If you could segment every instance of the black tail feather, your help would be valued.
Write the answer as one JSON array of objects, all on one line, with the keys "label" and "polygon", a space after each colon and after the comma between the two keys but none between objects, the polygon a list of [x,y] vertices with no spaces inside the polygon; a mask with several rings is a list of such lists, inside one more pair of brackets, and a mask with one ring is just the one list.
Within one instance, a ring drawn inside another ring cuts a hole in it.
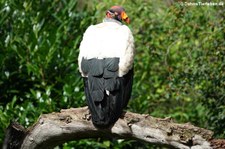
[{"label": "black tail feather", "polygon": [[92,119],[93,124],[98,127],[108,127],[116,122],[122,114],[123,113],[123,109],[126,108],[127,105],[131,95],[132,86],[133,74],[133,70],[130,70],[130,71],[127,75],[123,77],[117,78],[120,83],[120,86],[118,90],[112,91],[108,96],[105,91],[103,100],[98,102],[98,101],[93,100],[88,87],[88,78],[84,77],[85,91],[88,106],[91,113]]},{"label": "black tail feather", "polygon": [[88,77],[84,77],[84,84],[86,97],[88,106],[91,113],[92,121],[95,126],[100,127],[107,127],[115,123],[119,118],[122,114],[124,108],[126,107],[131,95],[133,76],[133,70],[130,70],[126,75],[122,77],[118,77],[119,62],[119,58],[113,58],[97,59],[93,58],[88,60],[84,59],[82,61],[82,69],[87,73]]}]

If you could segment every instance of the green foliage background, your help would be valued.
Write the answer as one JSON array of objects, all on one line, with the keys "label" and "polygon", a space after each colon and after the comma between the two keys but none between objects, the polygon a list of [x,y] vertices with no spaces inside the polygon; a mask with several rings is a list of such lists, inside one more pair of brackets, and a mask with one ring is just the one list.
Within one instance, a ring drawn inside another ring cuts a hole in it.
[{"label": "green foliage background", "polygon": [[[79,44],[86,28],[91,24],[95,24],[101,21],[105,14],[105,11],[113,5],[123,5],[131,19],[130,27],[134,35],[136,48],[135,67],[135,76],[132,97],[128,107],[129,111],[144,113],[159,117],[171,117],[181,123],[190,122],[198,126],[213,130],[216,138],[225,138],[225,19],[225,6],[183,6],[178,1],[170,5],[167,1],[123,0],[102,1],[96,0],[91,1],[73,0],[42,0],[38,1],[26,0],[22,1],[16,0],[2,0],[0,4],[0,128],[0,146],[4,138],[4,130],[12,120],[17,121],[24,126],[28,127],[35,122],[40,114],[58,111],[63,108],[86,106],[81,78],[77,66],[77,60]],[[110,147],[117,148],[157,148],[154,146],[134,141],[120,140],[87,139],[78,141],[68,142],[56,148],[106,148]]]}]

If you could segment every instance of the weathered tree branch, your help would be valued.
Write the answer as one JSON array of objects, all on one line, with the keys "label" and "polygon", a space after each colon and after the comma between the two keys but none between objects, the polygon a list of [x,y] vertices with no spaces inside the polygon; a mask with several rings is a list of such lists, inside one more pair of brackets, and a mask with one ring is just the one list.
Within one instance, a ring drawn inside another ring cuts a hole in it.
[{"label": "weathered tree branch", "polygon": [[[112,138],[134,139],[151,143],[171,146],[172,147],[186,149],[196,149],[198,148],[207,149],[211,148],[209,140],[212,138],[213,132],[205,129],[196,127],[188,123],[184,124],[179,124],[175,123],[169,118],[165,119],[155,118],[151,116],[142,114],[138,114],[129,112],[125,112],[123,116],[110,128],[106,129],[98,129],[94,127],[90,119],[87,116],[88,110],[87,106],[82,108],[74,108],[63,110],[59,113],[53,113],[41,115],[37,122],[30,128],[25,131],[22,127],[20,130],[25,136],[22,140],[18,141],[20,144],[17,143],[17,147],[21,145],[21,149],[31,149],[52,148],[55,146],[71,140],[76,140],[86,138],[95,138],[99,137],[108,138],[114,137]],[[6,145],[5,148],[11,148],[8,146]],[[16,127],[16,130],[20,128],[21,127]],[[7,144],[7,141],[4,143]]]}]

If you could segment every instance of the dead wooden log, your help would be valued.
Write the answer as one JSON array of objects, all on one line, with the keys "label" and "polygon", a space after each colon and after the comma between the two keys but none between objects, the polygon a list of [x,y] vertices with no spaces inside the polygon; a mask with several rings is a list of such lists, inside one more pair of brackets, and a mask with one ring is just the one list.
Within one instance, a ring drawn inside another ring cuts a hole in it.
[{"label": "dead wooden log", "polygon": [[212,148],[210,144],[210,140],[212,139],[213,132],[205,129],[194,126],[188,123],[184,124],[178,124],[173,122],[170,118],[162,119],[153,117],[145,114],[141,114],[126,112],[121,117],[112,127],[105,129],[99,129],[93,126],[91,120],[87,116],[88,110],[87,106],[82,108],[74,108],[63,110],[58,113],[53,113],[41,115],[38,120],[33,126],[26,130],[21,130],[25,136],[20,145],[22,149],[31,149],[52,148],[57,145],[61,144],[68,141],[81,139],[88,138],[112,138],[133,139],[147,142],[155,144],[165,145],[170,146],[175,148],[188,149],[208,149]]}]

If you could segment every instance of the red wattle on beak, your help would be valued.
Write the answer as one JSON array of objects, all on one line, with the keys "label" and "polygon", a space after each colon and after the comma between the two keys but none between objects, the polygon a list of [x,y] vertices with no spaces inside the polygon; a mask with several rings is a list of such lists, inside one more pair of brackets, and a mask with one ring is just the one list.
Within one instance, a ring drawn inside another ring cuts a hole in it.
[{"label": "red wattle on beak", "polygon": [[130,24],[130,19],[128,18],[127,17],[124,21],[128,24]]}]

